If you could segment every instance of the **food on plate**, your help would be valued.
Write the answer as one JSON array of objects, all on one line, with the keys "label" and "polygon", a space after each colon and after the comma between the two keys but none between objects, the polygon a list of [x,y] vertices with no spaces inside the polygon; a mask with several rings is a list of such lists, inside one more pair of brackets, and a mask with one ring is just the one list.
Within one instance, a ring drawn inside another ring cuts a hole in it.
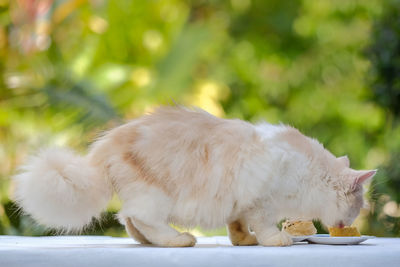
[{"label": "food on plate", "polygon": [[361,235],[357,229],[356,227],[346,226],[344,227],[329,227],[329,232],[330,236],[334,237],[353,236],[361,236]]},{"label": "food on plate", "polygon": [[317,233],[317,231],[315,227],[314,226],[312,221],[285,221],[282,225],[282,230],[293,236],[300,236],[313,235]]}]

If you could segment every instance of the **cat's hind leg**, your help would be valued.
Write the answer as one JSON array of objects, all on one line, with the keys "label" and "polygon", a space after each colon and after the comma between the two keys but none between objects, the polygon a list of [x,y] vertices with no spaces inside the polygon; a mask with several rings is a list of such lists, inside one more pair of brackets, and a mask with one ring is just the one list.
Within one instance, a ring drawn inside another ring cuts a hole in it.
[{"label": "cat's hind leg", "polygon": [[228,224],[227,226],[229,235],[229,237],[233,245],[238,246],[244,246],[257,245],[258,243],[256,238],[254,234],[250,233],[249,230],[248,226],[244,219],[240,219],[242,220],[237,220]]},{"label": "cat's hind leg", "polygon": [[136,218],[132,218],[131,222],[132,222],[135,228],[142,233],[146,240],[147,240],[153,244],[165,247],[190,247],[196,245],[196,238],[188,232],[181,233],[177,231],[168,225],[160,222],[144,222]]},{"label": "cat's hind leg", "polygon": [[196,238],[192,235],[188,233],[180,233],[168,225],[170,213],[174,205],[173,200],[160,188],[143,183],[137,182],[120,190],[120,196],[123,202],[123,206],[120,212],[120,218],[129,218],[129,222],[127,224],[128,233],[140,242],[146,240],[150,243],[155,245],[169,247],[185,247],[194,246],[196,242]]}]

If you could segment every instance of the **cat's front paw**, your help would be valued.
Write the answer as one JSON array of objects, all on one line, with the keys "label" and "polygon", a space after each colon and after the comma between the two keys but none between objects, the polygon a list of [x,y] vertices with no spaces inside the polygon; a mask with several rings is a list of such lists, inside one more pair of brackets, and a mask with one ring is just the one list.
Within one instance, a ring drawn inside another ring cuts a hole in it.
[{"label": "cat's front paw", "polygon": [[264,236],[258,237],[257,235],[258,242],[260,245],[265,246],[289,246],[293,244],[293,241],[291,237],[285,232],[279,232],[271,236],[265,237]]}]

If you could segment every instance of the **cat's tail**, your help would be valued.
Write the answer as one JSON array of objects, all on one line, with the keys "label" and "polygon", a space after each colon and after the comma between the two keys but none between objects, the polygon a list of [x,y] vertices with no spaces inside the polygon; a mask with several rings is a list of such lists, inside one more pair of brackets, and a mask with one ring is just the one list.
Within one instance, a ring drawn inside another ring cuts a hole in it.
[{"label": "cat's tail", "polygon": [[69,150],[61,148],[54,148],[41,151],[37,156],[31,158],[26,165],[21,168],[21,173],[13,177],[16,183],[15,192],[15,197],[23,211],[31,215],[36,221],[49,227],[71,231],[77,231],[82,229],[91,223],[93,217],[98,217],[112,197],[112,185],[105,175],[103,166],[96,166],[89,162],[87,157],[80,156]]}]

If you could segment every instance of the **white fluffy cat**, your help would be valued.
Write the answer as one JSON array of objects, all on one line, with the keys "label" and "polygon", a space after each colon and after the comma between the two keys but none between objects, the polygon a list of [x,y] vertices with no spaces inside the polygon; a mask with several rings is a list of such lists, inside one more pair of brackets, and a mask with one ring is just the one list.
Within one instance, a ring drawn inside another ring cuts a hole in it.
[{"label": "white fluffy cat", "polygon": [[29,161],[15,178],[16,184],[16,198],[23,210],[39,222],[50,227],[72,230],[81,229],[103,210],[115,191],[124,203],[119,215],[129,234],[140,243],[151,243],[161,246],[193,246],[197,240],[190,233],[181,233],[170,227],[169,223],[190,227],[198,225],[208,229],[227,225],[233,245],[246,245],[283,246],[292,244],[291,238],[284,232],[279,231],[275,224],[284,218],[306,220],[319,219],[326,225],[350,225],[359,213],[363,204],[362,183],[374,175],[376,171],[357,171],[350,168],[347,157],[337,158],[316,141],[303,135],[297,130],[289,126],[264,123],[255,125],[239,120],[220,119],[200,110],[191,110],[180,107],[164,107],[110,131],[94,143],[87,156],[79,156],[68,150],[56,148],[43,151]]}]

